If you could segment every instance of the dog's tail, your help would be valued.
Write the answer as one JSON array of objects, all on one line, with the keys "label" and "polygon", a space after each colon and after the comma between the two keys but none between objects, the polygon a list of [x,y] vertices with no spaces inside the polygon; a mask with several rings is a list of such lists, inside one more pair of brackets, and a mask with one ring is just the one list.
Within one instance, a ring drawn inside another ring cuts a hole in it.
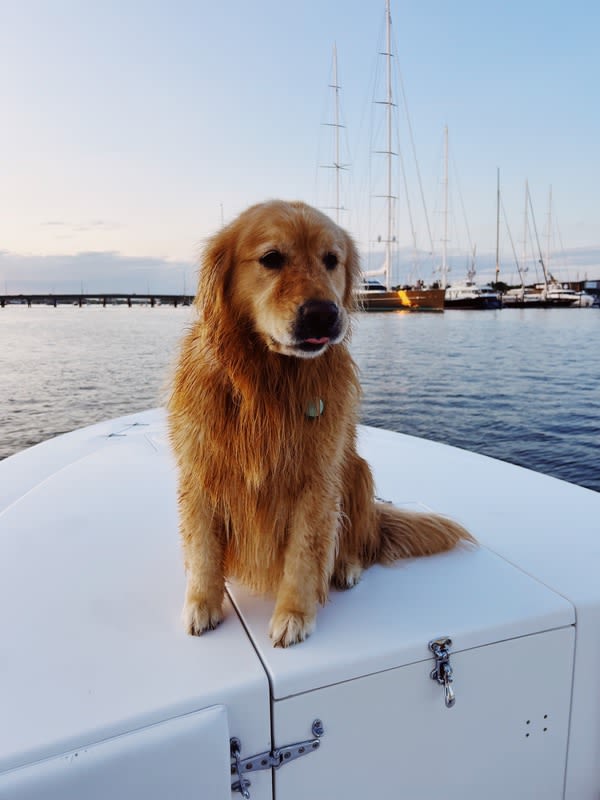
[{"label": "dog's tail", "polygon": [[383,564],[389,564],[401,558],[406,558],[431,555],[449,550],[461,543],[475,544],[475,538],[459,524],[445,517],[432,513],[404,510],[387,503],[375,502],[375,514],[378,533],[378,541],[375,548],[374,561]]},{"label": "dog's tail", "polygon": [[372,474],[366,461],[354,453],[347,463],[346,484],[349,488],[343,498],[344,534],[338,539],[337,572],[334,583],[344,586],[348,585],[347,565],[358,564],[368,567],[375,563],[390,564],[398,559],[431,555],[450,550],[460,544],[475,544],[475,539],[466,529],[456,522],[435,513],[407,510],[374,499],[374,484]]}]

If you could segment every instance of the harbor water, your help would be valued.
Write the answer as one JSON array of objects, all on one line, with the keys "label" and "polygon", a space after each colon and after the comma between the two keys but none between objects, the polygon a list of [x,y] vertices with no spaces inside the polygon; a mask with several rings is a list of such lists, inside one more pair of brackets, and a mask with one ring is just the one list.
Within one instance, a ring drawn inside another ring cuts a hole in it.
[{"label": "harbor water", "polygon": [[[364,393],[362,421],[369,424],[444,442],[511,462],[600,491],[600,309],[505,309],[494,311],[447,311],[443,314],[403,313],[361,314],[356,317],[351,348],[360,369]],[[8,306],[0,311],[0,459],[54,435],[88,424],[164,403],[178,341],[193,315],[191,308],[156,307]],[[503,488],[489,486],[490,494]]]}]

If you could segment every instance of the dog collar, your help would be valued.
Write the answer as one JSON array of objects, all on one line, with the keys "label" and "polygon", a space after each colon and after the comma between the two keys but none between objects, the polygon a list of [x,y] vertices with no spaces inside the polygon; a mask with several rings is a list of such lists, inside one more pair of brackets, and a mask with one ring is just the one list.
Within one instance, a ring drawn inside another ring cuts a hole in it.
[{"label": "dog collar", "polygon": [[325,406],[323,400],[319,398],[316,402],[310,401],[306,407],[305,416],[310,419],[314,419],[319,417],[323,415]]}]

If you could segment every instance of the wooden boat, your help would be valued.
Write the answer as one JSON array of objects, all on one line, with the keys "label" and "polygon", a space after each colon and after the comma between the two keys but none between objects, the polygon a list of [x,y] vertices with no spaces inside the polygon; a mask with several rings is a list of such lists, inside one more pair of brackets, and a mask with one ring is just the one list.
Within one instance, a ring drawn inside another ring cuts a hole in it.
[{"label": "wooden boat", "polygon": [[479,547],[368,570],[360,584],[349,592],[332,592],[308,641],[287,650],[272,648],[267,632],[273,601],[231,584],[228,589],[225,620],[218,629],[199,638],[186,636],[179,619],[185,584],[178,537],[175,467],[167,442],[164,412],[155,410],[107,422],[58,437],[0,462],[0,798],[11,800],[158,800],[184,798],[283,800],[322,798],[406,797],[412,800],[552,799],[596,800],[600,783],[600,685],[596,677],[600,654],[600,494],[490,458],[416,438],[367,427],[359,430],[359,449],[372,465],[379,495],[398,504],[423,505],[460,520],[479,538]]},{"label": "wooden boat", "polygon": [[413,311],[425,311],[440,312],[444,310],[444,290],[428,288],[405,288],[394,290],[389,290],[377,280],[371,279],[366,279],[358,293],[358,300],[362,311],[394,311],[398,310]]},{"label": "wooden boat", "polygon": [[398,292],[405,305],[412,310],[427,311],[443,311],[445,306],[445,293],[443,289],[439,288],[423,287],[410,287],[405,289],[401,288]]},{"label": "wooden boat", "polygon": [[[392,254],[397,241],[395,233],[395,199],[393,185],[394,166],[393,161],[397,156],[392,138],[394,101],[393,96],[391,61],[392,57],[391,15],[389,0],[386,0],[385,19],[386,45],[383,54],[386,64],[386,99],[376,103],[385,107],[386,123],[386,141],[383,149],[377,151],[380,155],[384,155],[386,160],[386,188],[381,196],[385,201],[386,234],[378,239],[384,246],[383,262],[380,268],[365,272],[363,285],[359,293],[361,308],[366,311],[408,310],[413,311],[444,311],[444,289],[425,286],[421,280],[414,286],[393,287],[392,272]],[[336,131],[340,127],[334,124]],[[375,280],[380,277],[382,282]]]}]

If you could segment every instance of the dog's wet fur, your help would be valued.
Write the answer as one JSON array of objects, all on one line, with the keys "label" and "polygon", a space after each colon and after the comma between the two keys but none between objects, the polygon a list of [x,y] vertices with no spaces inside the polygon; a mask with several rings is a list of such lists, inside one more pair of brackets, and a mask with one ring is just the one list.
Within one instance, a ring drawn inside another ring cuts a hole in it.
[{"label": "dog's wet fur", "polygon": [[362,571],[374,563],[388,564],[399,558],[431,555],[474,540],[462,526],[439,515],[401,510],[375,500],[370,466],[357,453],[355,439],[361,393],[356,368],[348,349],[355,291],[361,279],[358,252],[349,235],[324,214],[300,202],[272,201],[251,207],[209,240],[202,259],[196,298],[197,317],[182,343],[169,404],[170,435],[178,463],[180,524],[187,579],[183,618],[186,631],[198,636],[221,622],[226,578],[236,578],[258,592],[274,594],[275,604],[269,631],[274,645],[285,647],[304,640],[314,628],[318,605],[326,602],[329,587],[350,588],[359,581]]}]

